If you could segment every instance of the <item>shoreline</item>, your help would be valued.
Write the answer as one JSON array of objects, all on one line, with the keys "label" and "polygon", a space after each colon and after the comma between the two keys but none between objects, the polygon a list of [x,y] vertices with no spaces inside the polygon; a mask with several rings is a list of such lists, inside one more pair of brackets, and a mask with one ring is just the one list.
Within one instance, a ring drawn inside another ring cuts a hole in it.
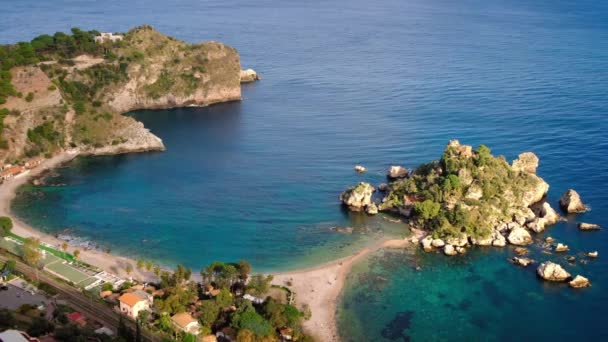
[{"label": "shoreline", "polygon": [[[67,151],[45,160],[35,168],[31,170],[26,174],[23,174],[0,185],[0,216],[7,216],[11,218],[13,222],[12,232],[25,238],[30,237],[34,237],[40,239],[40,241],[53,246],[60,250],[59,246],[65,241],[57,238],[52,235],[36,229],[17,218],[11,211],[11,202],[15,198],[17,189],[35,177],[46,171],[54,169],[72,160],[81,155],[80,151]],[[144,281],[154,281],[158,278],[151,272],[142,271],[136,268],[136,261],[132,259],[96,250],[87,250],[69,245],[67,252],[71,253],[75,250],[80,250],[80,255],[79,260],[125,279],[134,278]],[[128,276],[124,268],[130,263],[134,271]]]},{"label": "shoreline", "polygon": [[[348,275],[354,263],[374,252],[386,248],[405,248],[412,245],[411,239],[416,238],[420,239],[425,233],[419,230],[413,230],[413,235],[400,239],[385,238],[365,247],[351,255],[315,266],[283,272],[271,273],[274,278],[271,283],[284,286],[291,283],[289,287],[294,293],[295,303],[300,307],[307,305],[311,311],[311,318],[303,323],[304,329],[316,338],[322,341],[340,341],[336,318],[336,313],[338,301]],[[23,237],[34,237],[45,243],[58,248],[64,241],[52,235],[36,229],[17,218],[10,210],[11,202],[15,197],[17,189],[32,179],[47,171],[57,168],[83,154],[78,151],[66,151],[46,160],[34,169],[0,185],[0,216],[9,216],[13,222],[12,232]],[[143,281],[155,282],[159,279],[152,272],[148,272],[137,269],[135,260],[130,258],[97,250],[85,250],[70,245],[67,250],[70,254],[76,249],[80,250],[79,260],[125,279],[133,278]],[[133,270],[129,276],[126,272],[125,268],[129,263]],[[192,276],[192,280],[200,280],[196,271]]]},{"label": "shoreline", "polygon": [[307,332],[320,341],[335,342],[340,341],[336,317],[337,304],[347,277],[351,270],[354,263],[374,252],[383,249],[398,249],[417,245],[410,241],[414,238],[420,239],[425,233],[419,230],[412,230],[412,235],[402,239],[383,239],[370,246],[364,248],[352,255],[309,268],[273,274],[273,285],[287,286],[293,291],[296,305],[300,307],[304,305],[308,306],[312,314],[310,319],[303,322],[303,327]]}]

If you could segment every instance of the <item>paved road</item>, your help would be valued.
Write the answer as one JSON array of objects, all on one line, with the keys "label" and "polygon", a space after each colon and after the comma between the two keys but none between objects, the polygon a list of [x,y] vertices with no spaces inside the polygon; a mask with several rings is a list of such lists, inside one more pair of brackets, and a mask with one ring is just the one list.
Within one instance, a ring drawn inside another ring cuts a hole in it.
[{"label": "paved road", "polygon": [[[63,282],[58,281],[44,272],[40,271],[36,272],[35,269],[17,260],[16,271],[21,273],[32,279],[38,278],[39,281],[47,283],[55,288],[61,299],[67,300],[71,307],[85,315],[88,318],[98,322],[103,325],[112,328],[115,332],[119,326],[120,315],[112,309],[103,303],[98,302],[87,297],[77,289]],[[142,331],[142,335],[145,340],[153,342],[160,341],[160,339],[147,331]],[[135,323],[128,319],[123,319],[126,325],[135,331]],[[0,261],[6,262],[9,258],[0,254]]]}]

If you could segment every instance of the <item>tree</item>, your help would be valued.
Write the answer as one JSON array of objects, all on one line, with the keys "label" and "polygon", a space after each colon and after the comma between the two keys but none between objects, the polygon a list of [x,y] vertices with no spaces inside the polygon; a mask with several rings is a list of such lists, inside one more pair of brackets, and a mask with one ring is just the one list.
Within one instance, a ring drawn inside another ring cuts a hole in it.
[{"label": "tree", "polygon": [[61,248],[65,256],[66,252],[67,254],[68,244],[65,242],[64,242],[61,244]]},{"label": "tree", "polygon": [[80,250],[76,249],[75,251],[74,249],[73,255],[76,260],[78,260],[80,256]]},{"label": "tree", "polygon": [[30,237],[25,240],[22,249],[23,254],[22,255],[23,259],[28,265],[37,267],[42,258],[42,254],[39,248],[40,240],[36,238]]},{"label": "tree", "polygon": [[145,267],[146,271],[150,272],[152,270],[153,264],[151,261],[147,260],[145,262]]},{"label": "tree", "polygon": [[233,297],[229,290],[225,288],[224,287],[216,297],[215,299],[218,305],[222,308],[228,307],[232,302],[233,301]]},{"label": "tree", "polygon": [[153,266],[153,271],[156,276],[160,276],[161,272],[161,267],[157,264]]},{"label": "tree", "polygon": [[138,259],[136,265],[137,269],[142,270],[143,270],[145,263],[143,259]]},{"label": "tree", "polygon": [[260,336],[269,336],[274,330],[270,323],[266,320],[252,308],[247,310],[243,312],[237,312],[233,315],[232,324],[235,328],[239,329],[244,329],[251,330],[255,335]]},{"label": "tree", "polygon": [[244,260],[240,260],[238,263],[239,276],[242,281],[246,280],[251,272],[252,268],[251,264]]},{"label": "tree", "polygon": [[16,261],[11,259],[7,261],[4,266],[3,269],[5,271],[13,272],[15,269],[16,265]]},{"label": "tree", "polygon": [[211,300],[203,300],[199,308],[199,320],[203,326],[211,326],[215,321],[220,311],[220,307],[215,301]]},{"label": "tree", "polygon": [[0,236],[5,237],[3,236],[7,236],[10,234],[13,227],[13,223],[10,217],[5,216],[1,216],[3,217],[0,217]]},{"label": "tree", "polygon": [[436,217],[439,213],[440,209],[440,204],[431,200],[424,200],[426,201],[416,203],[414,206],[414,210],[417,216],[425,220],[429,220]]},{"label": "tree", "polygon": [[252,276],[248,284],[247,285],[249,290],[255,294],[260,295],[267,293],[270,287],[270,284],[274,276],[270,275],[266,276],[259,274]]}]

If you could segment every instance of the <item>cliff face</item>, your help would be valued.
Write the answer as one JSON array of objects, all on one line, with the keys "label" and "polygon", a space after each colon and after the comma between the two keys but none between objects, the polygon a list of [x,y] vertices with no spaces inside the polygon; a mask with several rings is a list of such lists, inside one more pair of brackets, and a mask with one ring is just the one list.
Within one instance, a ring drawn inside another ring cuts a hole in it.
[{"label": "cliff face", "polygon": [[54,58],[53,53],[47,53],[40,58],[43,62],[25,66],[14,67],[10,71],[16,95],[8,97],[0,109],[4,111],[4,125],[1,135],[7,146],[0,150],[0,159],[11,161],[42,154],[50,155],[62,150],[75,149],[87,154],[109,154],[157,150],[165,150],[162,141],[137,121],[121,114],[134,110],[170,108],[190,106],[202,106],[241,99],[240,76],[241,70],[239,56],[236,50],[218,42],[188,44],[163,35],[147,25],[133,29],[125,34],[122,40],[95,42],[94,55],[86,54],[67,59],[63,56]]}]

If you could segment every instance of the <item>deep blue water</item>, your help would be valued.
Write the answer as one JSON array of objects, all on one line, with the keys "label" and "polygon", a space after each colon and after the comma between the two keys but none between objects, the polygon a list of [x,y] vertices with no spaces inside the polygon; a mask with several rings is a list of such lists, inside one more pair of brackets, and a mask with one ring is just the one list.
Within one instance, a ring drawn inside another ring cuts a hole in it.
[{"label": "deep blue water", "polygon": [[[156,259],[168,264],[182,262],[196,268],[212,260],[250,259],[259,270],[282,269],[311,264],[348,253],[386,231],[393,234],[397,228],[342,212],[336,197],[347,186],[362,179],[379,183],[387,166],[395,162],[411,166],[439,157],[449,138],[473,145],[483,143],[510,159],[531,149],[542,159],[538,173],[550,183],[549,199],[553,204],[568,187],[574,187],[594,210],[552,227],[547,233],[569,244],[574,253],[599,249],[601,258],[586,265],[569,266],[569,270],[590,277],[594,287],[580,291],[539,283],[531,269],[523,270],[505,262],[511,250],[474,252],[463,258],[450,260],[434,255],[376,257],[356,267],[339,310],[341,331],[346,340],[454,340],[573,339],[608,339],[602,320],[608,301],[607,233],[578,233],[574,222],[583,220],[606,225],[608,177],[608,3],[600,1],[524,0],[450,1],[427,0],[393,1],[180,1],[169,5],[160,1],[25,1],[4,5],[0,27],[0,42],[11,42],[76,26],[119,32],[144,22],[186,41],[219,40],[238,48],[244,66],[260,71],[263,81],[243,87],[243,101],[198,109],[140,112],[133,114],[166,141],[168,152],[77,160],[55,178],[67,186],[37,189],[40,197],[20,196],[13,209],[25,220],[54,232],[68,226],[122,254]],[[366,234],[338,235],[327,227],[352,224],[373,229]],[[352,171],[353,164],[365,164],[370,171],[361,177]],[[424,267],[420,273],[412,270],[415,259]],[[561,258],[536,252],[535,259]]]}]

